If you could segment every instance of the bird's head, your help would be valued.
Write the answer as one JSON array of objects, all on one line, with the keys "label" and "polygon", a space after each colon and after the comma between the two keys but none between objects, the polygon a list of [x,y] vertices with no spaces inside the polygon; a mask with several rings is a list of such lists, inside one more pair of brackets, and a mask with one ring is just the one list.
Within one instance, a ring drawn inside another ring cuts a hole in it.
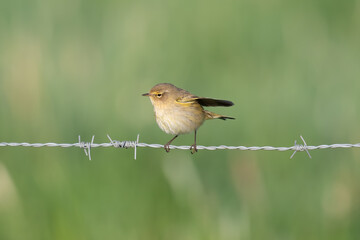
[{"label": "bird's head", "polygon": [[165,104],[169,104],[171,100],[175,100],[177,96],[178,88],[173,85],[169,83],[163,83],[155,85],[148,93],[141,94],[143,95],[141,96],[148,96],[154,106],[155,107],[162,106]]}]

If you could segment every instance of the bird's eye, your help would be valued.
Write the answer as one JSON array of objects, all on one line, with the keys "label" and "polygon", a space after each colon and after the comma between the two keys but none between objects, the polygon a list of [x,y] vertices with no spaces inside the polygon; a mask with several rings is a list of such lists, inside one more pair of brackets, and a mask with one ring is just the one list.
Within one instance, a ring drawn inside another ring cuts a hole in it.
[{"label": "bird's eye", "polygon": [[163,97],[162,96],[162,95],[163,94],[159,93],[155,95],[159,98]]}]

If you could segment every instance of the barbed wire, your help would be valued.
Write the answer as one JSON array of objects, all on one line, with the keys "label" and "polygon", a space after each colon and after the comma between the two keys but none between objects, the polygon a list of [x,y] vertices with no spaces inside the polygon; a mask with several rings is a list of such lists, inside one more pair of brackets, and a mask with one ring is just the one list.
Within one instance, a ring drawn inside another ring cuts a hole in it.
[{"label": "barbed wire", "polygon": [[[64,147],[62,148],[76,147],[84,149],[86,155],[91,161],[91,148],[103,147],[128,148],[134,148],[134,159],[136,160],[138,147],[164,148],[164,145],[160,144],[156,144],[140,143],[138,134],[136,141],[124,141],[112,140],[108,134],[107,136],[110,142],[106,143],[94,143],[95,136],[93,134],[91,142],[87,142],[81,141],[81,137],[78,135],[78,142],[70,144],[68,143],[26,143],[28,142],[16,143],[0,142],[0,147],[20,147],[18,146],[26,147]],[[290,157],[291,160],[297,152],[306,151],[310,159],[311,157],[309,150],[325,149],[330,148],[360,148],[360,143],[352,144],[334,144],[328,145],[308,146],[305,141],[303,137],[300,135],[303,144],[298,144],[296,140],[293,146],[287,147],[258,146],[247,147],[245,146],[228,146],[224,145],[216,146],[207,146],[197,145],[197,150],[246,150],[255,151],[259,150],[272,151],[294,151]],[[179,146],[171,145],[169,147],[170,149],[189,150],[190,146],[183,145]]]}]

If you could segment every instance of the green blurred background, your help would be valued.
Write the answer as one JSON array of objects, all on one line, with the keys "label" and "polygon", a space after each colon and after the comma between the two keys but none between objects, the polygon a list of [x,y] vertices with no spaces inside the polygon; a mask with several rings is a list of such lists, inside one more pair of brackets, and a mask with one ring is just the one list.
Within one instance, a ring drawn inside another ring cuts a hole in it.
[{"label": "green blurred background", "polygon": [[[140,96],[157,83],[170,82],[197,95],[233,100],[235,107],[210,109],[216,112],[236,117],[235,121],[208,121],[198,130],[199,145],[291,146],[301,133],[309,145],[360,142],[360,1],[305,0],[301,1],[271,0],[212,1],[198,0],[169,1],[159,0],[116,1],[75,0],[55,1],[1,0],[0,5],[0,142],[44,142],[75,143],[79,134],[88,142],[94,134],[96,143],[107,142],[106,133],[116,140],[135,140],[140,133],[140,142],[165,144],[171,137],[157,127],[149,99]],[[77,148],[0,148],[0,239],[267,239],[360,239],[360,149],[311,150],[312,160],[302,151],[289,161],[290,152],[242,151],[229,150],[209,151],[201,150],[192,156],[189,151],[172,150],[168,155],[163,149],[138,148],[137,161],[133,161],[133,149],[96,148],[91,151],[93,160],[89,161],[82,150]],[[193,134],[176,139],[175,145],[192,145]]]}]

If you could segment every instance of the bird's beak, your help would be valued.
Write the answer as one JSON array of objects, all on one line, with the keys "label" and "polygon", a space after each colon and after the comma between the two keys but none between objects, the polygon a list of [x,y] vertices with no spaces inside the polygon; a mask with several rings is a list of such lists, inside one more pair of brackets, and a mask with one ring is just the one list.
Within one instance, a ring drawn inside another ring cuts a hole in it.
[{"label": "bird's beak", "polygon": [[145,94],[142,94],[142,96],[149,96],[151,94],[147,93],[143,93]]}]

